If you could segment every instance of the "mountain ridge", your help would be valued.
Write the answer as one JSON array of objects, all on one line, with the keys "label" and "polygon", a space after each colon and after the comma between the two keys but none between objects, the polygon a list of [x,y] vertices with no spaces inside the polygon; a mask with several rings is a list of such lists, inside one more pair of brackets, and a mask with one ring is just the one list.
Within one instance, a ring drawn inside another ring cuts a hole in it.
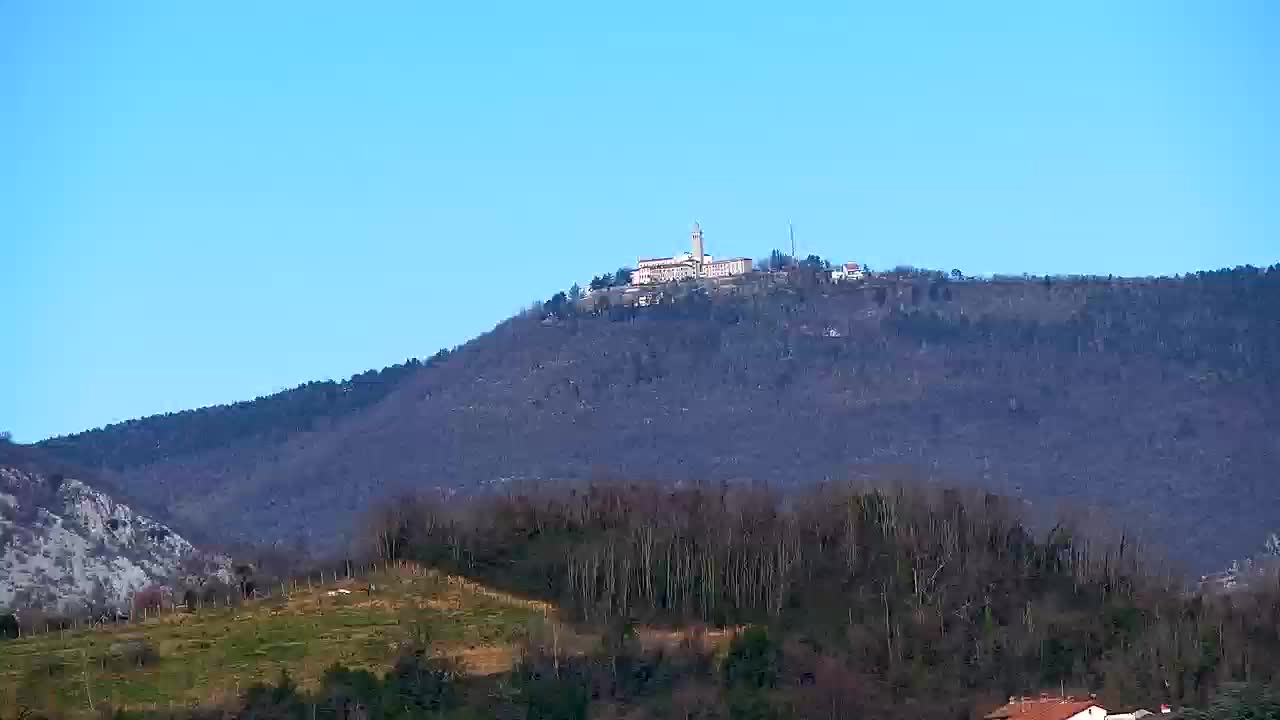
[{"label": "mountain ridge", "polygon": [[[103,482],[166,508],[176,523],[258,542],[303,538],[318,550],[339,548],[368,502],[407,489],[434,487],[468,490],[512,477],[579,478],[601,475],[688,482],[750,480],[780,485],[853,476],[869,465],[894,466],[924,479],[957,478],[1045,506],[1063,503],[1107,507],[1120,527],[1160,540],[1194,566],[1208,567],[1247,553],[1262,542],[1280,508],[1266,481],[1275,462],[1280,344],[1280,267],[1137,280],[1065,279],[957,283],[927,272],[900,273],[858,285],[834,286],[795,272],[781,283],[767,276],[734,286],[674,285],[664,303],[646,308],[584,303],[511,318],[461,347],[397,375],[380,396],[356,408],[310,415],[305,423],[267,425],[217,448],[167,454],[135,464],[107,465],[120,430],[60,438],[40,444],[46,451],[101,467]],[[95,456],[85,438],[106,444]]]}]

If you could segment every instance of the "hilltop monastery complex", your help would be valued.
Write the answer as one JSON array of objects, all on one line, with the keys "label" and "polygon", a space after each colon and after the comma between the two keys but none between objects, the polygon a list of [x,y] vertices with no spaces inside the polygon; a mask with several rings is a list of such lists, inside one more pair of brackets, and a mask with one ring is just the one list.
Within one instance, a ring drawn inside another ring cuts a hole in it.
[{"label": "hilltop monastery complex", "polygon": [[715,260],[704,252],[703,237],[699,224],[695,222],[691,234],[691,252],[682,253],[671,257],[649,258],[638,258],[636,268],[631,277],[631,285],[652,285],[688,279],[713,279],[745,274],[752,270],[752,259],[744,257],[737,257],[719,260]]},{"label": "hilltop monastery complex", "polygon": [[[702,229],[695,221],[691,234],[691,251],[668,257],[638,258],[630,283],[633,288],[656,285],[684,280],[707,279],[722,279],[751,273],[754,261],[747,257],[734,257],[717,260],[705,253]],[[833,282],[862,279],[866,274],[857,262],[846,262],[828,271]]]}]

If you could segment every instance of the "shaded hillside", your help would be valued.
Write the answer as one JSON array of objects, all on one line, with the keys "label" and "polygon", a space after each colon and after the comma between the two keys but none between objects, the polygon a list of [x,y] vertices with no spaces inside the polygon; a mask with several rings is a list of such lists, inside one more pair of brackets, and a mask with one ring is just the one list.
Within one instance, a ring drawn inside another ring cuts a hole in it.
[{"label": "shaded hillside", "polygon": [[[1209,567],[1252,551],[1280,521],[1280,495],[1273,473],[1280,455],[1280,267],[1205,273],[1177,280],[954,282],[931,276],[894,277],[856,286],[827,286],[802,277],[787,283],[754,282],[735,295],[708,296],[686,288],[675,301],[649,308],[602,307],[593,313],[560,311],[561,318],[515,317],[436,362],[407,375],[379,401],[324,422],[300,424],[264,416],[251,432],[231,432],[218,423],[206,432],[179,414],[52,441],[46,447],[84,462],[124,465],[103,480],[167,508],[176,523],[253,539],[308,538],[314,547],[334,548],[371,500],[402,488],[471,488],[511,478],[561,478],[612,475],[686,481],[753,480],[782,484],[860,475],[867,466],[899,466],[915,476],[983,486],[1046,506],[1060,501],[1106,507],[1114,524],[1153,535],[1194,566]],[[143,427],[173,451],[160,455],[119,451]],[[187,432],[230,438],[218,443],[182,439]]]},{"label": "shaded hillside", "polygon": [[422,362],[411,358],[404,363],[355,375],[344,381],[313,381],[289,390],[252,400],[130,420],[70,436],[53,438],[41,443],[42,447],[69,461],[117,470],[214,449],[245,440],[267,443],[279,441],[293,433],[309,431],[379,401],[402,379],[422,367]]}]

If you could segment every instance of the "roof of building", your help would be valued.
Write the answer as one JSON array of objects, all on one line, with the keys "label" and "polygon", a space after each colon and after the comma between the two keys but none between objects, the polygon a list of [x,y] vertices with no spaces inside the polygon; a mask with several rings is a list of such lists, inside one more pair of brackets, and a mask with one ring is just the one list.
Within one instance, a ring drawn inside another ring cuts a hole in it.
[{"label": "roof of building", "polygon": [[1140,709],[1129,712],[1121,713],[1108,713],[1105,720],[1139,720],[1146,717],[1154,715],[1154,713],[1145,709]]},{"label": "roof of building", "polygon": [[655,265],[686,265],[692,263],[692,258],[683,258],[677,255],[676,258],[641,258],[635,262],[639,264],[649,263],[650,268]]},{"label": "roof of building", "polygon": [[1095,700],[1065,697],[1043,697],[1039,698],[1011,698],[1010,702],[985,715],[986,720],[1065,720],[1092,707],[1101,707]]}]

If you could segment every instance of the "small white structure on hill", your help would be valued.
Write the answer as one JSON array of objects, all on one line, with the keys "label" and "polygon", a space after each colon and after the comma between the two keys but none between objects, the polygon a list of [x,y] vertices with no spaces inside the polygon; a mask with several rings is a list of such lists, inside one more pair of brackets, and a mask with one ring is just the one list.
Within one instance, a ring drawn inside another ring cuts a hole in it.
[{"label": "small white structure on hill", "polygon": [[695,222],[691,234],[691,252],[683,253],[671,257],[639,258],[631,279],[632,285],[649,285],[689,279],[707,278],[714,279],[744,274],[751,271],[752,263],[751,258],[739,257],[716,261],[704,251],[703,234],[699,224]]},{"label": "small white structure on hill", "polygon": [[[1105,720],[1139,720],[1156,714],[1146,709],[1139,709],[1134,711],[1121,713],[1111,713],[1107,715]],[[1167,705],[1164,712],[1168,713]]]},{"label": "small white structure on hill", "polygon": [[831,278],[833,282],[840,282],[848,280],[858,280],[865,277],[865,273],[859,263],[855,262],[846,262],[831,271]]}]

